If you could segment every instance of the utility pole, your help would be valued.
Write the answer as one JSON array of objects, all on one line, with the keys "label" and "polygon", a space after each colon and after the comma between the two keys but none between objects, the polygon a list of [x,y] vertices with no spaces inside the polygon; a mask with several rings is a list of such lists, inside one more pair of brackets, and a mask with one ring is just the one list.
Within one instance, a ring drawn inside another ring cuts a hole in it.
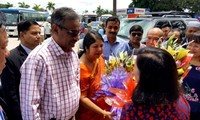
[{"label": "utility pole", "polygon": [[117,14],[117,0],[113,0],[113,16],[116,16]]}]

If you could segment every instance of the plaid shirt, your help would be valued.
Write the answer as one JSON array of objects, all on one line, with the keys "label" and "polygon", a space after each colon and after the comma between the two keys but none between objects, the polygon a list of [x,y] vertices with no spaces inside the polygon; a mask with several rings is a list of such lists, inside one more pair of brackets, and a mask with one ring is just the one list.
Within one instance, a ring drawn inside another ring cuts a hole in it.
[{"label": "plaid shirt", "polygon": [[80,90],[79,81],[80,75],[80,71],[79,62],[77,54],[73,51],[67,53],[62,50],[55,41],[51,38],[49,41],[35,48],[29,55],[20,69],[21,73],[20,90],[20,102],[22,115],[24,120],[39,120],[37,119],[47,120],[54,117],[57,119],[70,119],[76,112],[79,106]]}]

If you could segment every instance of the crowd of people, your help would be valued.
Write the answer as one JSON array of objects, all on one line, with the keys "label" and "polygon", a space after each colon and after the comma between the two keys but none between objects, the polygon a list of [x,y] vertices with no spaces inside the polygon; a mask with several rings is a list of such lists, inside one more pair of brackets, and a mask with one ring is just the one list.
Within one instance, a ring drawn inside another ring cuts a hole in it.
[{"label": "crowd of people", "polygon": [[[200,96],[200,22],[194,21],[188,23],[185,33],[185,37],[183,37],[183,32],[177,28],[173,29],[168,25],[164,25],[159,28],[155,27],[149,30],[146,37],[145,43],[141,43],[143,32],[142,26],[136,25],[132,26],[129,31],[130,40],[126,41],[117,36],[120,26],[120,19],[114,16],[107,19],[101,32],[92,30],[85,31],[82,41],[82,50],[79,50],[80,32],[80,22],[79,15],[73,9],[66,7],[62,7],[54,10],[51,17],[51,36],[40,45],[41,33],[41,29],[37,22],[27,20],[19,23],[17,27],[20,43],[21,44],[9,52],[6,47],[8,43],[8,39],[3,20],[0,20],[0,72],[1,76],[0,83],[0,120],[65,120],[112,120],[115,113],[110,111],[111,107],[105,101],[105,96],[102,96],[97,99],[93,99],[101,86],[101,75],[105,73],[105,61],[109,60],[110,56],[118,56],[120,52],[126,52],[130,55],[137,55],[133,73],[137,82],[137,85],[132,95],[132,102],[127,103],[123,106],[120,119],[124,120],[147,119],[157,119],[200,120],[200,102],[198,96]],[[165,43],[174,34],[177,43],[190,51],[193,55],[190,64],[192,67],[187,76],[183,79],[183,83],[179,85],[177,67],[175,61],[171,55],[165,50],[155,47],[155,44],[159,42]]]}]

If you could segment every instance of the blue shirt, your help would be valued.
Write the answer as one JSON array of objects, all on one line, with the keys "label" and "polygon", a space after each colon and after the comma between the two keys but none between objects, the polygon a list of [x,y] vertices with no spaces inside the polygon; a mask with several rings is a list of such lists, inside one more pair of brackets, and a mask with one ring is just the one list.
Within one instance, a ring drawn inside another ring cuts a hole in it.
[{"label": "blue shirt", "polygon": [[98,30],[98,33],[102,35],[103,38],[104,32],[104,28],[103,30],[102,28]]},{"label": "blue shirt", "polygon": [[110,55],[115,56],[119,56],[119,52],[123,52],[127,51],[128,53],[128,49],[129,47],[128,42],[127,42],[124,40],[118,37],[116,37],[116,41],[112,44],[110,44],[106,35],[103,36],[104,40],[104,49],[103,51],[104,57],[107,61],[108,60]]},{"label": "blue shirt", "polygon": [[146,47],[146,45],[141,43],[140,44],[139,48],[135,48],[131,45],[130,45],[128,41],[128,46],[129,44],[128,49],[128,54],[129,56],[133,55],[137,55],[140,48],[142,48]]}]

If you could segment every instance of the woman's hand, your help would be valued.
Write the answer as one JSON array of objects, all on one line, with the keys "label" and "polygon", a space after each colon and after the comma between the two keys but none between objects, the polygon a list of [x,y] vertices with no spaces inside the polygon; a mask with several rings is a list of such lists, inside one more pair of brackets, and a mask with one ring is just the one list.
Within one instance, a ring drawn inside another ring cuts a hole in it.
[{"label": "woman's hand", "polygon": [[109,120],[113,120],[112,117],[112,113],[104,110],[103,115],[104,119]]}]

